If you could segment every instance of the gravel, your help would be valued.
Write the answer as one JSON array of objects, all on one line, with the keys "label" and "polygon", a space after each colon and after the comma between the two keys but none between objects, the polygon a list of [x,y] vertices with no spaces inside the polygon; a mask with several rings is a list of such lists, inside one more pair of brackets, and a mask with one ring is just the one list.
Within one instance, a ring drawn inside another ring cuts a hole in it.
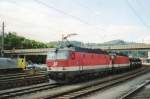
[{"label": "gravel", "polygon": [[146,73],[146,74],[140,76],[133,79],[130,79],[130,80],[123,83],[120,83],[120,84],[116,86],[112,86],[112,87],[98,92],[92,95],[90,95],[87,97],[85,98],[88,99],[120,99],[118,98],[125,94],[133,88],[134,88],[138,85],[142,83],[146,80],[150,79],[150,73]]}]

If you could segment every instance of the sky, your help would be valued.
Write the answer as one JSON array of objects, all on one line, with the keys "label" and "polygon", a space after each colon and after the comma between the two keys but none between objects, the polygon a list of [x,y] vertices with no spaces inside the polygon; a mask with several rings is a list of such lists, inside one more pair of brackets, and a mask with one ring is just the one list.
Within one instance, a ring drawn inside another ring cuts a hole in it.
[{"label": "sky", "polygon": [[62,34],[78,33],[78,35],[70,37],[69,40],[75,40],[87,43],[101,43],[112,40],[119,39],[131,42],[146,43],[150,43],[150,15],[149,11],[150,7],[150,0],[0,0],[0,25],[4,20],[5,24],[5,32],[17,32],[18,35],[22,36],[39,41],[45,42],[56,41],[61,40]]}]

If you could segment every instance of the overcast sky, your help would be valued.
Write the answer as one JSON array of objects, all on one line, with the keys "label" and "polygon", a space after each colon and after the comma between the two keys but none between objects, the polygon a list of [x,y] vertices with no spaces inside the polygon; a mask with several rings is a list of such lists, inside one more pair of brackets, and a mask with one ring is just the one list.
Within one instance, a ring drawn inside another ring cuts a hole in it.
[{"label": "overcast sky", "polygon": [[150,0],[0,0],[0,24],[4,20],[6,27],[5,26],[6,32],[12,31],[16,32],[20,35],[32,39],[44,42],[55,41],[60,40],[62,34],[77,33],[78,35],[70,38],[70,40],[78,40],[83,42],[96,43],[100,43],[111,40],[118,39],[135,42],[145,42],[150,43],[150,15],[149,11],[150,7]]}]

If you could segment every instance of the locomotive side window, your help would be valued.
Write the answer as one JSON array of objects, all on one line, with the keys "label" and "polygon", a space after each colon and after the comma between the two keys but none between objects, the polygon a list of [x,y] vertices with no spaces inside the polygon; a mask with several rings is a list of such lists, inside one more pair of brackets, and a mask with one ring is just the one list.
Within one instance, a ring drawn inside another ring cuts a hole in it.
[{"label": "locomotive side window", "polygon": [[68,59],[69,55],[69,52],[67,51],[57,51],[57,53],[54,51],[52,51],[47,54],[47,59],[54,60],[60,60],[58,59],[62,60],[60,59],[64,60],[62,59]]}]

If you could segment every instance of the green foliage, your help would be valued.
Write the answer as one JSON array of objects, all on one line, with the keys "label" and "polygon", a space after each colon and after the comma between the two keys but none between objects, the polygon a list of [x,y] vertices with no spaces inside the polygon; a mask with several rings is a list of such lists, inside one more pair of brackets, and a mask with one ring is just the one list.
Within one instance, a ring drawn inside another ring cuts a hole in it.
[{"label": "green foliage", "polygon": [[4,41],[5,49],[23,49],[38,48],[48,48],[55,47],[44,43],[33,40],[27,39],[25,37],[19,36],[14,32],[10,32],[6,34],[5,35]]}]

